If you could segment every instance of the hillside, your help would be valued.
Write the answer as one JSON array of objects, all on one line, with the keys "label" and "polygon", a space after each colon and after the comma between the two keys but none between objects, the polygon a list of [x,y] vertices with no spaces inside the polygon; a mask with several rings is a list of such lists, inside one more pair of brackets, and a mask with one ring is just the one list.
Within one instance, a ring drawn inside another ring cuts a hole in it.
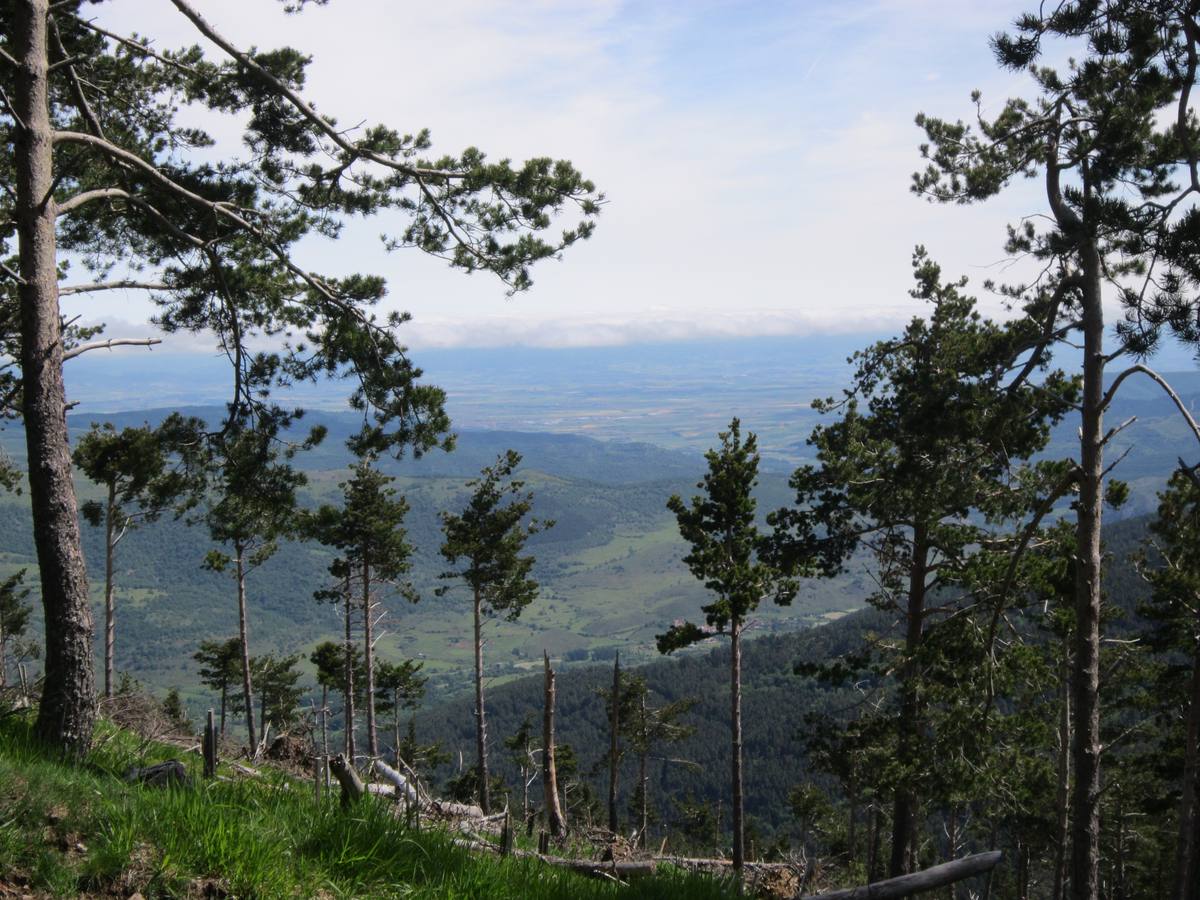
[{"label": "hillside", "polygon": [[[518,622],[489,622],[489,675],[512,678],[536,665],[544,649],[575,662],[610,655],[617,646],[628,659],[654,659],[653,634],[698,605],[704,593],[680,561],[685,551],[665,503],[673,492],[691,492],[704,463],[698,456],[643,444],[606,442],[580,436],[505,432],[463,432],[453,454],[435,453],[385,464],[412,507],[406,524],[416,551],[412,578],[423,599],[415,606],[392,600],[380,645],[383,658],[422,657],[439,693],[464,688],[470,669],[469,608],[463,591],[435,598],[441,570],[439,511],[460,507],[466,496],[465,482],[509,446],[526,455],[521,475],[535,494],[535,512],[557,523],[532,543],[543,594]],[[232,580],[200,568],[210,544],[202,526],[165,519],[129,534],[119,546],[117,667],[160,691],[177,685],[197,710],[212,700],[199,689],[192,654],[201,640],[233,635],[237,625]],[[278,554],[248,579],[252,652],[306,652],[319,641],[341,635],[339,612],[312,599],[313,591],[327,584],[328,551],[309,543],[284,543]],[[353,414],[315,413],[310,420],[331,429],[325,444],[297,460],[311,480],[302,502],[336,501],[349,459],[342,442],[354,426]],[[792,608],[763,610],[760,630],[793,630],[860,603],[861,587],[851,580],[808,588]],[[24,566],[37,583],[26,497],[0,496],[0,577]],[[760,503],[765,510],[786,502],[789,494],[783,474],[767,473],[762,480]],[[91,573],[103,572],[103,530],[84,526],[85,551]],[[163,410],[110,416],[118,427],[160,420]],[[20,431],[11,427],[3,431],[3,446],[21,462]],[[79,478],[81,499],[100,497],[96,488]],[[95,417],[75,415],[70,421],[77,434]],[[93,576],[93,598],[99,610],[103,581]],[[216,416],[217,410],[193,409],[190,414]]]},{"label": "hillside", "polygon": [[[298,897],[511,898],[515,900],[593,900],[628,895],[618,882],[592,879],[534,861],[471,852],[454,843],[454,836],[439,827],[409,828],[388,803],[370,798],[344,810],[329,796],[318,802],[308,784],[264,766],[261,777],[245,778],[222,766],[219,780],[201,781],[198,757],[102,722],[97,747],[82,765],[66,765],[33,745],[28,715],[8,714],[0,720],[0,897],[113,897],[146,896],[279,898]],[[652,899],[735,897],[734,891],[715,879],[667,870],[638,880],[638,896]],[[175,788],[155,788],[126,783],[122,776],[130,766],[143,766],[169,758],[183,759],[193,784]]]},{"label": "hillside", "polygon": [[[898,624],[874,609],[863,609],[804,632],[765,636],[746,642],[743,655],[743,702],[746,812],[761,841],[782,837],[794,826],[785,797],[792,786],[814,777],[806,765],[805,719],[808,714],[848,707],[862,697],[856,691],[832,688],[792,673],[796,662],[819,662],[860,646],[866,635],[888,636]],[[715,639],[703,650],[633,668],[647,680],[656,704],[693,696],[699,701],[685,721],[697,728],[694,736],[670,748],[669,756],[696,762],[696,768],[658,762],[653,766],[651,796],[663,821],[679,823],[682,800],[702,800],[714,809],[727,800],[729,771],[729,649]],[[563,672],[558,679],[558,738],[577,752],[582,773],[591,773],[608,748],[608,722],[599,690],[611,687],[611,666],[595,666]],[[1145,596],[1146,585],[1123,563],[1145,538],[1146,518],[1132,518],[1105,527],[1106,550],[1111,560],[1105,590],[1111,601],[1112,619],[1108,626],[1116,637],[1138,623],[1134,609]],[[517,783],[517,774],[502,748],[502,740],[517,730],[527,715],[539,723],[542,705],[542,679],[535,677],[495,687],[487,697],[494,763],[511,785]],[[474,754],[474,721],[469,697],[429,705],[416,719],[421,741],[440,740],[454,759],[438,773],[445,778],[455,770],[460,751],[468,766]],[[628,802],[634,768],[630,760],[624,768],[623,810]],[[606,775],[592,777],[600,796]]]}]

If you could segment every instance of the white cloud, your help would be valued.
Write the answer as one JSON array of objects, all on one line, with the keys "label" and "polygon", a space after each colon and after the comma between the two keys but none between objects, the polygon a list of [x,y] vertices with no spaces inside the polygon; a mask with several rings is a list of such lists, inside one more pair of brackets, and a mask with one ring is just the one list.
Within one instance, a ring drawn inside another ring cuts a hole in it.
[{"label": "white cloud", "polygon": [[[439,151],[478,144],[496,156],[552,155],[572,158],[610,197],[593,240],[536,269],[534,292],[506,303],[501,286],[484,276],[464,277],[414,253],[384,254],[377,238],[385,222],[355,223],[336,246],[311,241],[304,249],[304,266],[336,272],[356,269],[388,275],[391,306],[414,312],[411,343],[607,343],[639,339],[833,329],[904,319],[918,308],[908,299],[910,249],[924,242],[950,273],[981,273],[999,257],[1004,222],[1042,208],[1035,191],[1023,191],[976,209],[930,207],[908,193],[909,173],[920,166],[912,117],[919,108],[954,117],[969,114],[968,92],[979,85],[996,99],[1024,85],[992,67],[985,40],[1025,5],[1017,0],[964,5],[950,0],[881,0],[864,6],[827,3],[761,8],[711,0],[683,5],[640,5],[611,1],[490,0],[400,5],[391,0],[341,0],[286,18],[272,2],[194,0],[214,25],[242,44],[291,44],[314,54],[308,94],[343,124],[382,121],[407,129],[430,126]],[[112,25],[155,35],[167,46],[195,41],[189,25],[167,5],[113,4],[98,7]],[[104,297],[93,308],[133,317],[149,309],[141,299]]]}]

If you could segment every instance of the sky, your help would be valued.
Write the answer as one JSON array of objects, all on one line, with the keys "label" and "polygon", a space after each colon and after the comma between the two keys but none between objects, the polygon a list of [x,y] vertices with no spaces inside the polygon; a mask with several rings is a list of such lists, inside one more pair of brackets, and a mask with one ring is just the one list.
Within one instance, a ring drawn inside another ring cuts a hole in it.
[{"label": "sky", "polygon": [[[918,110],[952,118],[972,116],[971,90],[983,90],[985,111],[1030,88],[1026,77],[996,69],[987,37],[1008,24],[1028,3],[994,0],[872,0],[856,2],[450,0],[422,4],[380,0],[337,0],[290,17],[272,0],[193,0],[213,26],[242,46],[295,46],[312,56],[307,95],[342,124],[382,122],[404,131],[431,128],[435,152],[478,146],[497,159],[548,155],[572,160],[608,197],[593,238],[534,268],[534,289],[509,300],[495,278],[464,275],[414,251],[385,252],[378,219],[354,223],[336,244],[314,240],[301,247],[301,265],[324,273],[377,272],[389,280],[387,307],[412,313],[403,338],[413,348],[518,344],[561,347],[762,335],[876,332],[900,326],[921,308],[908,295],[912,247],[923,243],[950,275],[966,274],[974,284],[1004,276],[1004,225],[1045,207],[1034,185],[1024,184],[979,207],[932,206],[908,191],[922,136],[912,121]],[[161,48],[204,41],[167,0],[116,0],[94,8],[105,26],[150,37]],[[134,291],[78,300],[66,310],[109,323],[109,336],[141,336],[150,305]],[[236,122],[208,121],[205,126],[236,153]],[[164,350],[208,349],[189,336],[170,336]],[[982,296],[985,309],[999,311],[999,302]]]}]

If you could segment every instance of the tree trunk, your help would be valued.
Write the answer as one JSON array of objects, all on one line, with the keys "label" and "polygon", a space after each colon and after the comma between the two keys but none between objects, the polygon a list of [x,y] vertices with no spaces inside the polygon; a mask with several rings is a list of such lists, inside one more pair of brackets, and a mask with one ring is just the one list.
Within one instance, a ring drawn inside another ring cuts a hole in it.
[{"label": "tree trunk", "polygon": [[618,812],[617,807],[619,756],[618,734],[620,725],[620,717],[619,713],[621,685],[619,661],[619,652],[614,659],[610,723],[609,776],[608,801],[608,830],[615,835],[618,829]]},{"label": "tree trunk", "polygon": [[1197,845],[1200,834],[1200,753],[1200,643],[1194,653],[1186,736],[1184,770],[1182,778],[1174,896],[1176,900],[1200,900],[1200,849]]},{"label": "tree trunk", "polygon": [[7,636],[4,629],[2,620],[0,620],[0,690],[7,688]]},{"label": "tree trunk", "polygon": [[554,715],[555,701],[555,674],[549,663],[548,653],[544,653],[545,680],[544,685],[543,760],[543,782],[544,802],[549,832],[556,837],[561,836],[565,830],[565,822],[559,800],[555,759]]},{"label": "tree trunk", "polygon": [[14,5],[10,46],[18,62],[12,106],[14,117],[25,125],[15,129],[14,157],[20,285],[21,373],[31,507],[45,618],[45,676],[35,733],[41,740],[75,757],[89,750],[95,722],[95,692],[92,650],[93,626],[79,525],[65,412],[62,330],[58,298],[53,159],[48,80],[48,0],[25,0]]},{"label": "tree trunk", "polygon": [[[639,754],[640,801],[639,808],[639,845],[644,848],[647,846],[648,818],[648,751],[644,749]],[[646,696],[643,691],[640,698],[642,727],[645,728],[647,723]]]},{"label": "tree trunk", "polygon": [[1069,647],[1069,640],[1064,638],[1059,676],[1060,683],[1059,748],[1058,752],[1056,801],[1057,811],[1053,893],[1051,900],[1062,900],[1066,883],[1069,842],[1070,818],[1069,814],[1071,742],[1071,705]]},{"label": "tree trunk", "polygon": [[105,569],[105,653],[104,694],[107,699],[111,699],[114,694],[113,674],[114,670],[115,625],[114,584],[115,529],[114,516],[117,508],[115,483],[109,483],[105,523],[106,529],[105,546],[106,550]]},{"label": "tree trunk", "polygon": [[740,877],[744,864],[743,789],[742,766],[741,679],[741,623],[738,616],[734,616],[731,621],[731,722],[732,730],[731,753],[732,822],[733,836],[733,850],[732,861],[735,877]]},{"label": "tree trunk", "polygon": [[888,877],[897,877],[913,870],[917,839],[917,812],[918,800],[910,780],[917,753],[916,744],[921,710],[916,675],[915,658],[920,649],[923,637],[928,549],[924,524],[918,524],[913,531],[912,557],[910,565],[906,620],[905,659],[899,671],[901,700],[897,731],[897,757],[901,770],[901,780],[895,791],[893,811],[891,856]]},{"label": "tree trunk", "polygon": [[235,545],[235,554],[239,621],[239,635],[241,643],[241,652],[243,699],[246,717],[250,757],[254,758],[257,753],[257,743],[254,722],[254,714],[248,634],[245,582],[245,547],[240,543]]},{"label": "tree trunk", "polygon": [[490,796],[486,749],[486,732],[483,677],[482,632],[482,618],[480,590],[474,589],[473,596],[474,648],[475,708],[477,747],[477,773],[479,781],[480,807],[485,815],[490,814]]},{"label": "tree trunk", "polygon": [[375,714],[375,675],[373,661],[373,633],[370,570],[369,558],[364,554],[362,565],[362,602],[364,617],[364,662],[366,673],[366,711],[369,755],[374,759],[379,757],[377,730]]},{"label": "tree trunk", "polygon": [[1099,691],[1100,669],[1101,543],[1103,484],[1103,322],[1100,256],[1093,237],[1084,237],[1080,248],[1083,271],[1082,325],[1084,344],[1079,493],[1077,503],[1074,666],[1072,676],[1074,703],[1072,830],[1071,896],[1076,900],[1097,900],[1099,894],[1100,820],[1100,710]]},{"label": "tree trunk", "polygon": [[344,717],[346,756],[350,766],[354,766],[356,757],[355,722],[353,650],[352,633],[352,607],[350,577],[347,573],[343,585],[345,604],[344,615],[345,633],[344,692]]},{"label": "tree trunk", "polygon": [[220,704],[220,736],[222,740],[226,737],[226,714],[228,687],[227,682],[222,682]]}]

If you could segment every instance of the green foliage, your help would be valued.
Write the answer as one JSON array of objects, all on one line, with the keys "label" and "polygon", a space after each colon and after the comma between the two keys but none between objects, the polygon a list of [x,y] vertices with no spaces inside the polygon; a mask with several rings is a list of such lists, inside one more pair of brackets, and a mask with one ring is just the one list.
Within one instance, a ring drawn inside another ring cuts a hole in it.
[{"label": "green foliage", "polygon": [[[441,519],[445,538],[440,551],[449,564],[461,566],[442,573],[442,579],[462,579],[478,599],[484,612],[490,615],[501,614],[512,620],[537,596],[538,584],[531,575],[535,557],[521,554],[529,537],[553,526],[554,521],[526,519],[532,507],[532,493],[523,493],[524,482],[511,477],[521,461],[521,455],[510,449],[482,471],[481,477],[467,483],[471,493],[466,506],[461,513],[442,512]],[[439,596],[450,589],[447,585],[438,589]]]},{"label": "green foliage", "polygon": [[30,590],[22,586],[26,571],[22,569],[17,571],[0,583],[0,686],[6,685],[10,658],[16,663],[28,656],[36,655],[37,650],[36,645],[20,642],[29,624],[32,610],[27,601]]},{"label": "green foliage", "polygon": [[162,710],[168,721],[173,727],[186,733],[190,733],[193,727],[185,705],[177,688],[171,688],[162,704]]},{"label": "green foliage", "polygon": [[[733,418],[729,431],[720,433],[721,447],[707,452],[708,472],[697,486],[705,491],[685,504],[678,494],[671,497],[667,505],[676,517],[680,533],[692,548],[683,562],[717,599],[702,608],[709,626],[719,631],[738,631],[747,615],[755,610],[763,597],[770,596],[779,604],[790,603],[798,585],[762,556],[764,541],[755,524],[756,502],[751,493],[757,481],[759,459],[756,436],[751,432],[743,443],[739,419]],[[656,639],[661,653],[673,652],[708,636],[698,625],[688,622],[674,625]]]},{"label": "green foliage", "polygon": [[295,668],[300,658],[300,653],[280,658],[270,654],[251,658],[251,666],[253,682],[259,695],[260,719],[263,724],[261,731],[265,735],[265,727],[268,722],[279,732],[285,732],[297,724],[300,716],[300,703],[308,688],[299,686],[299,680],[302,673]]}]

